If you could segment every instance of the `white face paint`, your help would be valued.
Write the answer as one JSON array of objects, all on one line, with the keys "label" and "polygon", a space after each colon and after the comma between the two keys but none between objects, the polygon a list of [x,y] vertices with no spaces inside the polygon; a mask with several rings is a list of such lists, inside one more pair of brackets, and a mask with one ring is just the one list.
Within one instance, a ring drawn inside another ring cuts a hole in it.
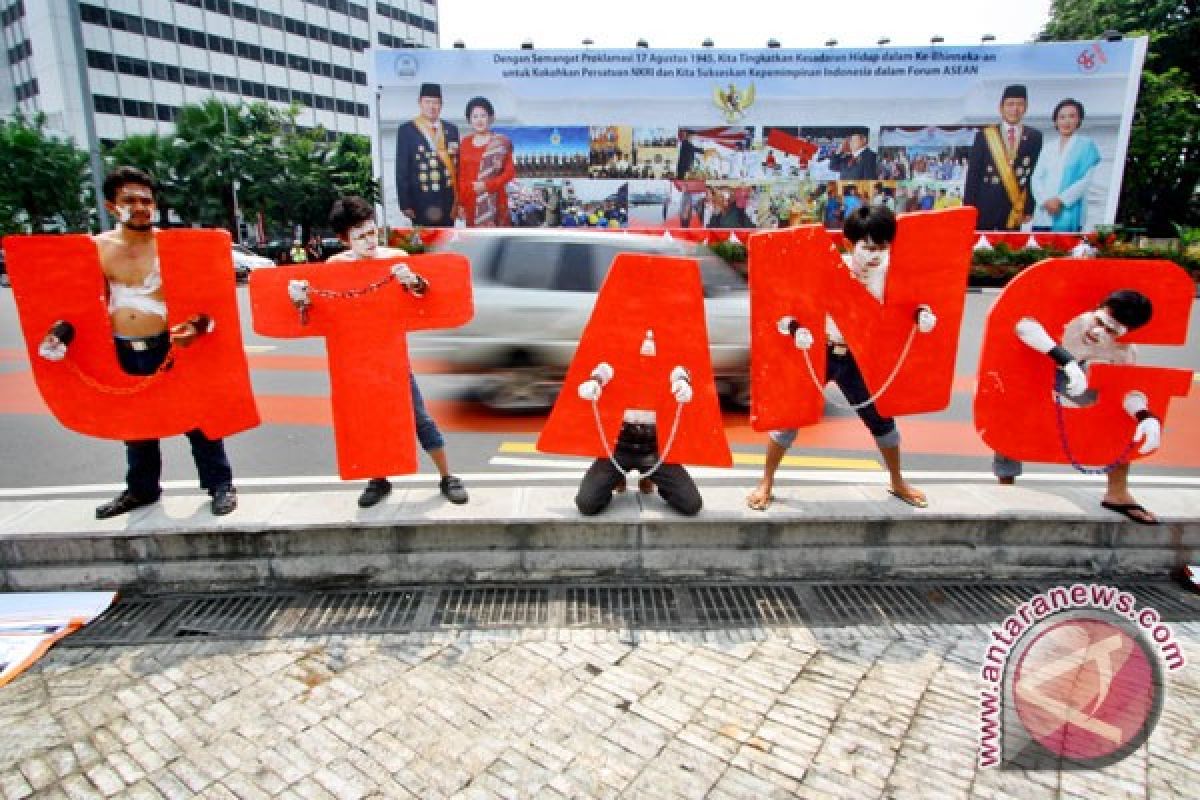
[{"label": "white face paint", "polygon": [[359,258],[375,258],[378,248],[378,230],[374,221],[368,221],[349,229],[347,234],[352,252]]},{"label": "white face paint", "polygon": [[887,267],[890,257],[890,246],[874,244],[868,238],[855,243],[851,259],[853,271],[861,278],[865,278],[869,271]]},{"label": "white face paint", "polygon": [[1127,332],[1127,328],[1116,321],[1107,310],[1103,307],[1089,313],[1083,337],[1088,344],[1102,346],[1111,344]]}]

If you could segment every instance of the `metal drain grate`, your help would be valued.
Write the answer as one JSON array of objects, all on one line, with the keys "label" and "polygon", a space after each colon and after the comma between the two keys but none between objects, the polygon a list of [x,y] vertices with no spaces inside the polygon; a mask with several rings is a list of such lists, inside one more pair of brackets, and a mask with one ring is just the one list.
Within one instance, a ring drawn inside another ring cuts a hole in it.
[{"label": "metal drain grate", "polygon": [[419,590],[394,590],[390,591],[360,591],[321,596],[298,597],[280,616],[276,635],[302,633],[309,636],[333,633],[366,633],[410,630],[413,624],[423,592]]},{"label": "metal drain grate", "polygon": [[170,621],[166,629],[152,632],[152,634],[168,638],[182,638],[199,636],[244,637],[265,635],[271,632],[273,620],[278,613],[287,606],[291,598],[286,596],[237,595],[217,598],[198,597],[185,600]]},{"label": "metal drain grate", "polygon": [[608,628],[638,626],[643,627],[678,627],[683,623],[674,592],[670,587],[582,587],[567,589],[565,603],[565,624],[570,627],[601,627]]},{"label": "metal drain grate", "polygon": [[[827,584],[782,582],[747,584],[564,585],[560,584],[398,587],[390,589],[219,595],[183,595],[122,599],[92,624],[62,641],[64,646],[82,647],[180,641],[185,638],[244,639],[348,633],[378,633],[436,629],[571,628],[709,629],[790,625],[856,625],[966,623],[998,624],[1045,587],[1024,583],[883,583]],[[1146,582],[1120,585],[1134,594],[1140,607],[1154,607],[1167,620],[1200,620],[1200,599],[1171,584]]]},{"label": "metal drain grate", "polygon": [[544,588],[488,587],[483,588],[449,589],[442,591],[432,618],[433,626],[466,627],[477,628],[494,627],[539,626],[548,622],[548,590]]},{"label": "metal drain grate", "polygon": [[789,586],[750,585],[746,586],[689,586],[689,595],[696,612],[697,622],[703,626],[735,624],[795,625],[804,623],[806,614],[795,590]]},{"label": "metal drain grate", "polygon": [[177,607],[177,603],[167,600],[140,599],[136,600],[120,600],[87,626],[63,640],[68,645],[88,646],[130,644],[146,641],[149,632],[159,627],[168,616]]},{"label": "metal drain grate", "polygon": [[1164,619],[1170,621],[1193,620],[1200,617],[1200,596],[1172,585],[1159,585],[1144,583],[1135,583],[1131,584],[1121,584],[1117,587],[1136,596],[1138,608],[1151,607],[1158,611]]},{"label": "metal drain grate", "polygon": [[1031,584],[1003,584],[977,583],[973,584],[941,584],[930,586],[928,591],[931,602],[940,607],[948,618],[968,622],[1001,621],[1040,591],[1041,587]]}]

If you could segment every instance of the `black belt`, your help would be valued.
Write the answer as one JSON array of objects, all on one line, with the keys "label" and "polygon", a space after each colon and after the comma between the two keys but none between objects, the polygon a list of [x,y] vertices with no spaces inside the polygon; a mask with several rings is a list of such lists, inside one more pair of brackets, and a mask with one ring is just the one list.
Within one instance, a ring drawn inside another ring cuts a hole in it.
[{"label": "black belt", "polygon": [[141,352],[168,347],[170,343],[168,331],[157,335],[146,337],[115,337],[114,340],[118,348],[134,352]]}]

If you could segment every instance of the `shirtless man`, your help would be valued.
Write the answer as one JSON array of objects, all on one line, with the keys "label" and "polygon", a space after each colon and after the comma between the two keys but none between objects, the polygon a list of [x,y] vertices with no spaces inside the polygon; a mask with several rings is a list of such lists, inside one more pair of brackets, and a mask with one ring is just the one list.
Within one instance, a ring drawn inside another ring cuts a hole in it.
[{"label": "shirtless man", "polygon": [[[211,320],[202,314],[168,329],[153,219],[156,209],[154,179],[140,170],[125,165],[108,174],[103,185],[106,209],[118,222],[117,228],[94,236],[101,266],[108,283],[108,308],[119,365],[128,375],[154,375],[165,362],[172,346],[186,346],[211,329]],[[97,519],[110,518],[156,502],[160,498],[161,454],[158,439],[125,442],[127,459],[126,489],[113,500],[96,508]],[[202,487],[210,493],[212,514],[225,516],[237,507],[237,495],[232,483],[232,471],[221,439],[208,439],[198,428],[187,433]],[[69,323],[58,323],[42,344],[42,355],[53,360],[62,359],[73,332]]]}]

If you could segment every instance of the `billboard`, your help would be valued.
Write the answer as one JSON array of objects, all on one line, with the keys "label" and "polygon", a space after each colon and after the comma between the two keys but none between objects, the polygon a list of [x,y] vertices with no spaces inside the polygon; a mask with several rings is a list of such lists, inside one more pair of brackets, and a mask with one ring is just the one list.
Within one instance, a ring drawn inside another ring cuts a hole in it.
[{"label": "billboard", "polygon": [[982,229],[1080,231],[1114,221],[1146,38],[1109,41],[960,46],[788,49],[373,50],[371,75],[378,89],[375,154],[382,173],[387,224],[541,226],[624,228],[700,227],[767,228],[816,222],[839,228],[845,214],[860,204],[883,203],[899,212],[975,204]]}]

